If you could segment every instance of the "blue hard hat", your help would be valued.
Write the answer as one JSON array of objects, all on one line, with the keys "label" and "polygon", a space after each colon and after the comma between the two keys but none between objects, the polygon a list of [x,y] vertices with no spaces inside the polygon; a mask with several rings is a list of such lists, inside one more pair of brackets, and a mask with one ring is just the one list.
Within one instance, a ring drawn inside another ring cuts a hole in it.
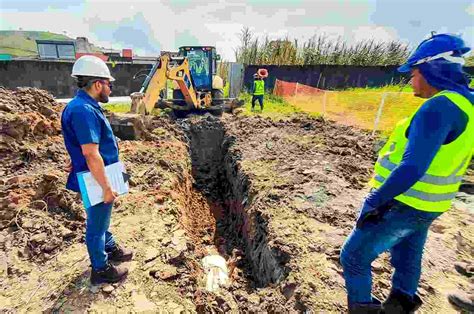
[{"label": "blue hard hat", "polygon": [[398,68],[398,72],[408,72],[415,66],[419,64],[431,61],[431,60],[443,58],[449,61],[461,63],[461,56],[471,50],[460,36],[451,34],[436,34],[432,33],[431,37],[421,42],[414,52],[411,54],[406,63]]}]

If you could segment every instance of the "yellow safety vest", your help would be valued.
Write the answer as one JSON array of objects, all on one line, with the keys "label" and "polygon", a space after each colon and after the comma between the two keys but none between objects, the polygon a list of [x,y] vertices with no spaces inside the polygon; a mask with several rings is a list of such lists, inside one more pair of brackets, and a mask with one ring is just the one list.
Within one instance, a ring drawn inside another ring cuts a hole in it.
[{"label": "yellow safety vest", "polygon": [[[463,175],[468,167],[473,154],[474,144],[474,108],[472,103],[465,97],[455,92],[449,91],[442,91],[432,97],[438,97],[445,96],[468,116],[468,123],[463,133],[453,142],[441,146],[423,177],[404,193],[394,198],[399,201],[416,209],[429,212],[444,212],[450,209],[452,201],[459,190]],[[379,188],[392,172],[401,162],[408,142],[406,132],[416,112],[412,116],[399,122],[395,128],[388,141],[379,153],[378,159],[375,165],[375,175],[368,184],[375,188]]]},{"label": "yellow safety vest", "polygon": [[264,81],[262,80],[255,80],[254,83],[254,90],[253,95],[264,95]]}]

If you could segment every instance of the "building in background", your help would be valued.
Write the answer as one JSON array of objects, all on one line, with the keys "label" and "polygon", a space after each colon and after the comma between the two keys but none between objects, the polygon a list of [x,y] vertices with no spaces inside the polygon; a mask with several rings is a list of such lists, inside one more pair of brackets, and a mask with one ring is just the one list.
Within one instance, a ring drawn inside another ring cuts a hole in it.
[{"label": "building in background", "polygon": [[76,57],[76,52],[75,41],[57,40],[36,40],[37,47],[40,60],[41,59],[70,59],[74,60]]}]

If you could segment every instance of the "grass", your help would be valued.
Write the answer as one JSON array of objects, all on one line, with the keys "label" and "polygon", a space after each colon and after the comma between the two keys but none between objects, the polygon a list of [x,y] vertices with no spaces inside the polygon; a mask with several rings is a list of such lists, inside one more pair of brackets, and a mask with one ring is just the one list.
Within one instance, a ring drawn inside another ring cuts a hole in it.
[{"label": "grass", "polygon": [[[37,46],[35,40],[67,40],[71,41],[76,40],[67,36],[67,35],[49,32],[41,31],[0,31],[0,53],[10,54],[16,57],[36,56],[38,55]],[[92,50],[96,52],[100,51],[102,49],[93,45],[92,46]]]},{"label": "grass", "polygon": [[0,53],[4,53],[11,54],[14,56],[33,56],[38,54],[37,50],[37,46],[35,40],[74,40],[66,35],[48,32],[34,31],[0,31]]},{"label": "grass", "polygon": [[266,94],[264,97],[264,108],[262,112],[257,100],[255,107],[255,111],[251,111],[251,105],[252,95],[246,92],[240,94],[239,98],[245,101],[242,113],[243,115],[252,116],[258,115],[264,117],[268,117],[273,120],[277,120],[287,118],[296,113],[300,113],[304,111],[293,105],[286,100],[281,97],[270,94]]},{"label": "grass", "polygon": [[299,109],[312,115],[321,115],[337,122],[358,127],[369,130],[374,130],[376,117],[383,97],[385,97],[383,109],[376,129],[385,132],[391,131],[398,121],[411,115],[424,101],[424,99],[418,98],[409,92],[399,92],[399,86],[395,87],[371,88],[356,88],[343,91],[321,93],[313,95],[290,96],[286,98],[290,104]]},{"label": "grass", "polygon": [[126,113],[130,111],[131,103],[125,102],[126,103],[121,103],[107,104],[103,106],[103,108],[109,111],[116,113]]}]

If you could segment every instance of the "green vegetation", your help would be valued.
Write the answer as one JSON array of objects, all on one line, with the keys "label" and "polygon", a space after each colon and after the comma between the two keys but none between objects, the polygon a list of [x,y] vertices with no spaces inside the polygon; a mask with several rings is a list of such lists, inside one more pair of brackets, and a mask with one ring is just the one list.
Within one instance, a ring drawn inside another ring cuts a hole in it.
[{"label": "green vegetation", "polygon": [[[287,37],[275,40],[271,40],[267,37],[263,38],[256,38],[249,28],[245,27],[241,30],[240,44],[235,51],[236,61],[244,64],[261,65],[316,65],[320,64],[335,65],[356,65],[363,66],[386,65],[399,65],[405,62],[411,51],[409,46],[398,41],[380,42],[373,40],[368,40],[360,41],[350,45],[341,38],[337,40],[330,39],[326,36],[322,35],[315,35],[307,41],[302,43]],[[471,54],[466,60],[466,66],[474,66],[474,54]]]},{"label": "green vegetation", "polygon": [[104,105],[103,108],[109,111],[116,113],[125,113],[130,111],[131,103],[125,102],[124,103],[120,103],[108,104]]},{"label": "green vegetation", "polygon": [[401,64],[405,61],[411,51],[408,46],[398,41],[384,42],[377,42],[373,40],[360,41],[352,45],[347,44],[341,37],[337,40],[332,40],[323,35],[316,35],[305,42],[301,44],[296,40],[291,40],[287,38],[275,40],[271,40],[267,37],[263,39],[255,38],[249,28],[245,27],[241,33],[241,40],[240,45],[236,50],[236,61],[244,64],[265,65],[309,65],[322,64],[345,65],[358,65],[362,66],[377,65],[396,65]]},{"label": "green vegetation", "polygon": [[385,132],[390,132],[398,121],[409,116],[423,103],[424,99],[415,97],[409,86],[401,88],[398,84],[394,86],[387,86],[380,88],[356,88],[340,91],[329,91],[312,95],[304,95],[290,96],[286,98],[289,103],[300,110],[311,114],[322,115],[327,118],[336,122],[359,127],[363,129],[371,130],[374,128],[376,117],[383,97],[384,103],[380,118],[376,129]]},{"label": "green vegetation", "polygon": [[48,32],[34,31],[0,31],[0,53],[4,53],[11,54],[18,57],[21,56],[35,56],[38,54],[35,40],[73,40],[73,39],[65,35]]},{"label": "green vegetation", "polygon": [[302,110],[295,106],[291,104],[286,100],[281,97],[270,94],[266,94],[264,97],[264,108],[263,113],[260,109],[260,107],[257,100],[255,107],[255,111],[251,111],[251,105],[252,95],[246,92],[240,94],[239,98],[245,101],[242,114],[250,116],[257,115],[270,118],[274,120],[282,119],[287,118],[293,114],[303,112]]}]

